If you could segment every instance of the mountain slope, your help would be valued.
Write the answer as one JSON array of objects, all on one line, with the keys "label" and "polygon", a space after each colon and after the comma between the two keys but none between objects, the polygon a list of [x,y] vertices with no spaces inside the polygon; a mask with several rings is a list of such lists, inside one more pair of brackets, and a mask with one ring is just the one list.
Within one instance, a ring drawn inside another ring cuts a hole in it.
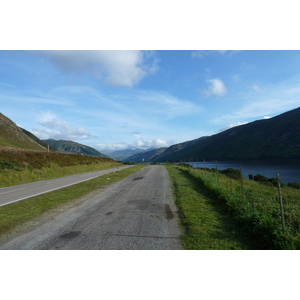
[{"label": "mountain slope", "polygon": [[163,153],[167,148],[162,147],[164,148],[153,149],[149,151],[143,151],[145,152],[138,153],[127,158],[126,160],[132,162],[139,162],[146,161],[144,162],[154,161],[156,157]]},{"label": "mountain slope", "polygon": [[72,141],[62,140],[47,139],[42,141],[45,142],[45,143],[57,149],[59,152],[64,153],[70,153],[87,155],[91,156],[104,157],[109,158],[109,157],[101,153],[95,149],[91,147],[78,143]]},{"label": "mountain slope", "polygon": [[47,149],[49,148],[49,151],[53,152],[57,152],[57,149],[47,144],[41,140],[33,134],[30,132],[20,127],[19,127],[27,136],[39,144],[44,148]]},{"label": "mountain slope", "polygon": [[19,148],[33,150],[46,150],[47,149],[35,141],[32,137],[28,135],[11,120],[5,116],[1,113],[0,114],[0,147],[11,148]]},{"label": "mountain slope", "polygon": [[277,158],[300,158],[300,107],[272,118],[264,120],[260,120],[232,128],[212,136],[196,140],[193,144],[187,144],[179,151],[168,154],[167,150],[161,155],[155,158],[155,161],[173,161],[186,160],[191,158],[196,159],[210,159],[229,160]]},{"label": "mountain slope", "polygon": [[[126,149],[122,150],[103,150],[102,153],[117,161],[128,161],[128,157],[130,157],[134,155],[146,151],[143,149]],[[146,150],[148,151],[152,150],[150,149]]]},{"label": "mountain slope", "polygon": [[177,161],[194,159],[219,160],[236,160],[259,159],[300,158],[300,107],[269,119],[259,120],[243,125],[235,127],[214,135],[193,140],[178,144],[173,145],[161,152],[161,154],[153,155],[153,151],[143,153],[137,156],[129,157],[128,160],[135,162],[145,160],[154,162]]}]

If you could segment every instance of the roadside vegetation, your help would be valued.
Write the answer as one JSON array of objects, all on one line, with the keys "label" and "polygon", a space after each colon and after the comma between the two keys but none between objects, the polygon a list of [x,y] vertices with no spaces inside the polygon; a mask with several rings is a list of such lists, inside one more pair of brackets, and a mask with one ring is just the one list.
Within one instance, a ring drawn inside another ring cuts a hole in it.
[{"label": "roadside vegetation", "polygon": [[[182,218],[182,222],[186,229],[186,235],[183,239],[186,248],[199,249],[203,249],[200,241],[207,235],[203,229],[204,225],[202,220],[204,211],[201,206],[206,207],[208,203],[214,206],[214,210],[220,209],[221,215],[226,216],[231,219],[236,230],[241,229],[247,239],[252,241],[251,249],[300,249],[300,190],[286,185],[281,185],[282,189],[283,209],[283,218],[281,213],[278,192],[278,187],[274,186],[274,182],[266,181],[262,182],[251,180],[242,179],[238,169],[234,171],[230,170],[219,172],[217,170],[201,169],[194,169],[189,165],[177,166],[171,165],[167,167],[170,173],[173,183],[177,204],[181,213]],[[209,217],[204,221],[209,223],[217,229],[224,228],[224,223],[216,224],[213,218]],[[184,178],[188,179],[185,184],[179,184],[179,178]],[[192,194],[193,190],[197,191],[198,195],[191,199],[189,194]],[[216,234],[210,234],[210,238],[215,238]],[[216,244],[221,243],[221,240],[216,240]],[[203,200],[205,196],[207,196],[207,200]],[[190,192],[186,191],[189,188]]]},{"label": "roadside vegetation", "polygon": [[5,234],[28,221],[32,220],[51,210],[56,209],[72,202],[73,202],[95,190],[104,188],[111,184],[116,182],[145,167],[145,165],[139,165],[107,174],[103,176],[68,187],[42,195],[31,198],[0,207],[0,235]]},{"label": "roadside vegetation", "polygon": [[31,182],[61,177],[81,173],[95,171],[112,168],[123,164],[108,158],[96,157],[82,155],[58,153],[39,151],[17,149],[0,149],[0,187],[4,187]]},{"label": "roadside vegetation", "polygon": [[238,227],[236,223],[227,212],[226,206],[217,198],[212,196],[210,192],[193,176],[187,170],[187,168],[178,167],[171,165],[166,165],[171,180],[175,203],[179,211],[181,222],[185,232],[182,238],[182,244],[185,249],[190,250],[240,250],[259,249],[258,245],[242,230]]}]

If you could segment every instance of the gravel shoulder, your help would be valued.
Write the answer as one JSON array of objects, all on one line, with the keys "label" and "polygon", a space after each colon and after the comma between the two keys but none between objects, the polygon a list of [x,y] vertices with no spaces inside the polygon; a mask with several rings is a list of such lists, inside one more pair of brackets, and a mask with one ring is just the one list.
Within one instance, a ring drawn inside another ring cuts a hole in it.
[{"label": "gravel shoulder", "polygon": [[69,205],[52,212],[41,218],[32,222],[20,231],[6,238],[0,242],[0,249],[29,249],[52,250],[57,249],[74,250],[78,249],[95,250],[169,250],[182,249],[180,238],[182,232],[178,225],[178,218],[172,195],[168,174],[164,166],[153,165],[149,166],[102,190],[95,191],[87,196]]}]

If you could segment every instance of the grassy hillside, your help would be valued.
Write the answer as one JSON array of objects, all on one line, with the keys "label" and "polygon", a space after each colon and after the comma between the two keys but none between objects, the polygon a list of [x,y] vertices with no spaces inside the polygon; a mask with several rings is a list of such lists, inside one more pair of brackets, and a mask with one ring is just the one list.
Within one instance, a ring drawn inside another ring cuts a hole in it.
[{"label": "grassy hillside", "polygon": [[25,133],[24,133],[22,129],[18,127],[15,123],[8,118],[2,114],[0,112],[0,147],[3,148],[15,148],[28,149],[35,150],[46,151],[46,150],[43,146],[39,144],[33,139]]},{"label": "grassy hillside", "polygon": [[93,148],[76,142],[66,140],[62,140],[46,139],[48,140],[43,140],[43,142],[52,147],[56,148],[59,152],[66,153],[80,154],[93,156],[100,157],[104,157],[108,158],[109,157],[105,155]]},{"label": "grassy hillside", "polygon": [[44,148],[47,149],[49,148],[49,151],[55,152],[59,151],[57,149],[47,144],[41,140],[33,134],[30,132],[20,127],[21,130],[28,136],[29,136],[29,138],[33,140],[39,144]]},{"label": "grassy hillside", "polygon": [[108,158],[87,156],[82,155],[58,153],[43,151],[38,151],[19,149],[10,149],[4,148],[0,150],[0,187],[8,186],[18,184],[47,179],[87,172],[111,168],[122,164]]},{"label": "grassy hillside", "polygon": [[145,162],[154,161],[156,157],[163,153],[167,148],[157,148],[159,149],[154,149],[149,151],[145,151],[140,153],[138,153],[127,158],[126,160],[132,162],[139,162],[143,161]]}]

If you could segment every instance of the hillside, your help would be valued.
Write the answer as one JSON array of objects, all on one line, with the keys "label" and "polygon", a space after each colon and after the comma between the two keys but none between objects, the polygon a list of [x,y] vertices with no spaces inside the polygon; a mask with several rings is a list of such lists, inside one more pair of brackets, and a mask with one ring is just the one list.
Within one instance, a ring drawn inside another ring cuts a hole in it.
[{"label": "hillside", "polygon": [[0,114],[0,147],[3,148],[18,148],[32,150],[37,150],[46,151],[45,147],[36,142],[33,138],[28,135],[11,120],[5,116],[1,113]]},{"label": "hillside", "polygon": [[[260,159],[300,158],[300,107],[272,118],[256,121],[229,129],[223,132],[210,136],[179,144],[174,145],[168,148],[161,154],[151,160],[157,162],[186,160],[192,159],[221,160],[237,160]],[[148,153],[144,153],[145,158]]]},{"label": "hillside", "polygon": [[[125,149],[123,150],[103,150],[102,153],[117,161],[128,161],[128,157],[129,157],[142,152],[146,152],[145,151],[144,149]],[[151,149],[146,150],[149,151],[153,149]]]},{"label": "hillside", "polygon": [[161,148],[155,149],[149,151],[145,151],[140,153],[138,153],[127,158],[126,159],[127,161],[132,162],[138,162],[145,161],[143,162],[155,161],[156,157],[165,152],[167,148],[163,148],[165,147]]},{"label": "hillside", "polygon": [[47,144],[41,140],[33,134],[30,132],[20,127],[19,127],[27,136],[39,144],[44,148],[47,149],[49,148],[49,151],[53,152],[57,152],[57,149]]},{"label": "hillside", "polygon": [[64,140],[59,140],[49,139],[47,140],[43,140],[43,142],[57,149],[59,152],[64,153],[69,153],[86,155],[100,157],[104,157],[108,158],[109,157],[105,155],[93,148],[76,142]]}]

